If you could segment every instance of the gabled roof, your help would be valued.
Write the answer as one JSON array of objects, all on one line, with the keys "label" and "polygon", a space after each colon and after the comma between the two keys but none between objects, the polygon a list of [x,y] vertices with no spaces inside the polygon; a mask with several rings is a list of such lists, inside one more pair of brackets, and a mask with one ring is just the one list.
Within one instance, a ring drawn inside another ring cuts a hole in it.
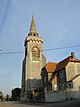
[{"label": "gabled roof", "polygon": [[48,62],[45,66],[47,72],[50,73],[54,72],[57,66],[57,63],[52,62]]},{"label": "gabled roof", "polygon": [[55,71],[57,71],[65,67],[66,67],[69,62],[80,62],[80,60],[76,59],[77,58],[72,58],[72,56],[70,56],[66,58],[58,63],[58,64]]},{"label": "gabled roof", "polygon": [[65,59],[59,62],[57,66],[55,71],[57,71],[63,68],[68,64],[70,60],[70,56]]}]

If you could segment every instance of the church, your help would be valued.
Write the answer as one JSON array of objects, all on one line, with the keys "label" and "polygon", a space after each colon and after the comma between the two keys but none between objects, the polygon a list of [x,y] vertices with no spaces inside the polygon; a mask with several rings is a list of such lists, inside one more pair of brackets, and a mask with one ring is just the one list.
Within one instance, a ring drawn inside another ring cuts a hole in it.
[{"label": "church", "polygon": [[39,35],[36,29],[35,21],[34,20],[34,16],[32,16],[31,27],[30,25],[30,30],[24,42],[25,52],[25,56],[22,63],[22,76],[21,91],[21,100],[26,100],[27,102],[30,98],[31,93],[36,89],[37,89],[42,86],[41,79],[41,70],[44,66],[46,63],[46,59],[44,55],[43,54],[43,46],[42,48],[43,44],[43,40]]}]

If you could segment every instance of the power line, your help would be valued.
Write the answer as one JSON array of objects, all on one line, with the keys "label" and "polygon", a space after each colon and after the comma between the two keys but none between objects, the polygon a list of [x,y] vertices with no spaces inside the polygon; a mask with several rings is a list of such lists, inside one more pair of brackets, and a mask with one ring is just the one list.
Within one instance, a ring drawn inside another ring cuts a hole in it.
[{"label": "power line", "polygon": [[11,7],[12,0],[8,0],[6,5],[3,17],[1,21],[0,30],[0,36],[1,36],[4,26],[4,25],[6,21],[7,15],[8,17],[9,10]]},{"label": "power line", "polygon": [[80,47],[80,45],[74,45],[74,46],[62,47],[58,48],[46,49],[42,51],[45,51],[55,50],[59,50],[72,48]]},{"label": "power line", "polygon": [[18,54],[25,53],[20,51],[21,52],[14,51],[16,52],[6,52],[0,53],[1,54]]},{"label": "power line", "polygon": [[[72,48],[75,48],[80,47],[80,45],[75,45],[73,46],[69,46],[63,47],[53,48],[41,50],[42,51],[49,51],[54,50],[52,51],[59,50]],[[23,51],[15,51],[11,52],[1,52],[0,55],[3,55],[8,54],[6,55],[11,54],[21,54],[25,52]],[[30,51],[29,50],[29,52],[30,52]]]}]

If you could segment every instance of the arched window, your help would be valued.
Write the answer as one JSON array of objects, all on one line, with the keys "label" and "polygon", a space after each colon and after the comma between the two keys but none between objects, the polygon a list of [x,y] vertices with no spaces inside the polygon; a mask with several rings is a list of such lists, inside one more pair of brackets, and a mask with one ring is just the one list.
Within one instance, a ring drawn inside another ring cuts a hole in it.
[{"label": "arched window", "polygon": [[35,47],[32,48],[32,60],[37,61],[39,60],[40,56],[40,52],[39,48],[35,46]]}]

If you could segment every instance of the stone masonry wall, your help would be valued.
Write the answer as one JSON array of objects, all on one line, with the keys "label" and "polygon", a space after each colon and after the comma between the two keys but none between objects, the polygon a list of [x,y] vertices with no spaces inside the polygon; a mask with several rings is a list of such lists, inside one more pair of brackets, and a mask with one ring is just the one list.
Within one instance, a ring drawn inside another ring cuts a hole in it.
[{"label": "stone masonry wall", "polygon": [[60,91],[55,92],[51,91],[47,91],[46,93],[45,91],[45,102],[56,102],[69,100],[80,99],[80,91],[73,91],[61,92],[62,91],[58,92]]}]

